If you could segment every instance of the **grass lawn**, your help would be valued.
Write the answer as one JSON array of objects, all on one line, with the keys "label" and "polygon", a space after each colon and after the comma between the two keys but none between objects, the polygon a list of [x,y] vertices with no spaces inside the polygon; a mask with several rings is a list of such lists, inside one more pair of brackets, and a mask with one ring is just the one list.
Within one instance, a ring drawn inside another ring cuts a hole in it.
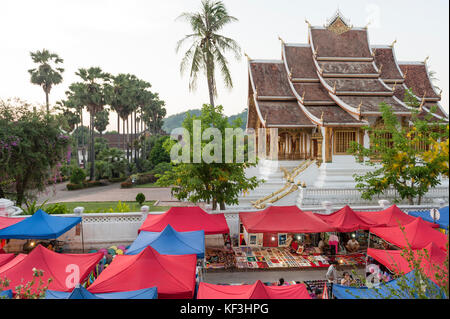
[{"label": "grass lawn", "polygon": [[160,186],[158,186],[154,183],[147,183],[149,184],[134,185],[133,188],[160,188]]},{"label": "grass lawn", "polygon": [[[80,206],[85,208],[84,213],[106,213],[110,212],[111,207],[114,213],[119,211],[117,208],[119,201],[105,201],[103,202],[60,202],[68,208],[70,212],[73,212],[73,209]],[[156,201],[146,201],[143,205],[148,205],[151,211],[164,211],[168,210],[171,206],[152,206]],[[130,208],[129,212],[140,212],[140,206],[137,202],[133,201],[126,201],[122,202],[122,205],[125,204]],[[49,207],[53,204],[48,204]]]}]

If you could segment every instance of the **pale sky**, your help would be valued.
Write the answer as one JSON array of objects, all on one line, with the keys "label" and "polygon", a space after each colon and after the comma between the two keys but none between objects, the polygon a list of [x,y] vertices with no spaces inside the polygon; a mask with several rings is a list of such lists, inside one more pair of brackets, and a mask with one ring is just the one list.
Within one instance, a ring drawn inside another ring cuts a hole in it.
[{"label": "pale sky", "polygon": [[[182,53],[175,54],[176,42],[191,31],[185,22],[174,20],[183,12],[198,11],[201,0],[121,0],[33,0],[0,0],[0,98],[19,97],[30,102],[45,103],[45,98],[42,88],[31,84],[27,70],[33,67],[29,52],[45,48],[63,57],[65,70],[63,83],[53,88],[50,97],[51,104],[65,97],[64,93],[71,83],[78,80],[74,73],[79,68],[97,66],[110,73],[131,73],[151,83],[153,91],[158,92],[165,102],[168,115],[199,107],[209,101],[205,77],[200,77],[197,92],[188,92],[188,76],[181,77],[179,70]],[[222,34],[235,39],[252,59],[281,59],[281,50],[278,35],[286,42],[307,43],[307,31],[306,18],[314,25],[322,26],[338,7],[353,26],[365,26],[370,19],[369,34],[371,44],[390,44],[396,39],[395,51],[398,61],[422,61],[429,55],[428,68],[436,72],[437,84],[443,91],[442,105],[447,112],[449,108],[449,2],[445,0],[342,0],[338,1],[326,0],[315,1],[285,0],[224,0],[228,12],[240,20],[223,29]],[[234,84],[232,91],[225,89],[218,77],[218,104],[223,104],[227,116],[240,112],[247,106],[248,74],[246,56],[239,61],[228,55]],[[116,117],[112,112],[109,129],[116,129]]]}]

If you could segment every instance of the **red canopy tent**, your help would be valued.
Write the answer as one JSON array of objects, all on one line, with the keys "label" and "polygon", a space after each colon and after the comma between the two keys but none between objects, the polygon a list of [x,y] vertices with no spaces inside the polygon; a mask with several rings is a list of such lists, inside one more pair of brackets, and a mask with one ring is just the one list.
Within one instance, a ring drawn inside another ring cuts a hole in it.
[{"label": "red canopy tent", "polygon": [[108,293],[130,291],[156,286],[159,299],[186,299],[193,298],[195,287],[196,265],[197,257],[195,254],[185,255],[162,255],[148,245],[146,248],[136,255],[116,255],[111,264],[105,269],[88,289],[92,293]]},{"label": "red canopy tent", "polygon": [[0,273],[1,273],[13,267],[21,261],[28,255],[26,254],[18,254],[17,256],[10,260],[6,263],[1,266],[0,267]]},{"label": "red canopy tent", "polygon": [[[357,216],[367,223],[373,225],[373,227],[389,227],[398,226],[399,221],[401,225],[405,225],[417,219],[417,218],[409,215],[405,213],[395,205],[390,206],[390,207],[380,211],[368,212],[356,212]],[[440,227],[439,225],[427,222],[426,223],[434,228]]]},{"label": "red canopy tent", "polygon": [[13,259],[14,259],[14,254],[10,253],[11,254],[0,254],[0,267],[1,267],[9,262]]},{"label": "red canopy tent", "polygon": [[358,230],[367,230],[371,227],[376,225],[368,221],[368,219],[364,220],[352,209],[347,205],[339,210],[329,215],[315,214],[325,222],[331,226],[336,228],[340,232],[350,232]]},{"label": "red canopy tent", "polygon": [[259,212],[252,212],[240,213],[240,218],[247,232],[252,233],[266,233],[270,232],[275,233],[315,233],[335,231],[335,228],[327,224],[318,217],[313,212],[305,212],[301,210],[296,206],[271,206]]},{"label": "red canopy tent", "polygon": [[259,280],[251,285],[216,285],[202,282],[200,283],[197,295],[197,299],[311,299],[311,298],[304,284],[300,284],[285,286],[266,286]]},{"label": "red canopy tent", "polygon": [[[444,262],[446,259],[447,253],[432,242],[422,249],[414,251],[414,260],[421,259],[421,266],[427,276],[434,281],[435,281],[436,266],[444,270]],[[382,250],[369,248],[366,253],[389,269],[398,273],[401,272],[404,274],[411,271],[410,264],[406,258],[402,256],[402,250]],[[427,259],[426,256],[424,249],[426,249],[428,255]],[[422,258],[418,257],[420,252],[422,254]]]},{"label": "red canopy tent", "polygon": [[176,231],[181,232],[205,230],[205,235],[230,233],[224,214],[209,214],[198,206],[194,207],[171,207],[166,213],[157,215],[148,215],[142,226],[139,229],[139,231],[159,232],[163,231],[166,226],[170,224]]},{"label": "red canopy tent", "polygon": [[[68,287],[66,280],[71,273],[66,266],[73,265],[78,266],[79,274],[79,281],[83,282],[103,256],[103,253],[77,254],[62,254],[54,252],[40,245],[20,260],[18,256],[0,269],[0,278],[10,280],[10,287],[15,287],[21,284],[25,284],[33,279],[33,273],[32,269],[35,268],[39,270],[43,270],[43,276],[39,277],[46,283],[49,278],[52,278],[49,289],[61,291],[71,291],[74,287]],[[35,289],[38,285],[34,285],[31,289]],[[10,264],[15,262],[15,266]]]},{"label": "red canopy tent", "polygon": [[447,236],[436,230],[430,227],[429,223],[420,218],[417,218],[408,224],[404,225],[404,234],[399,226],[391,227],[378,227],[370,228],[370,232],[391,243],[399,247],[404,248],[408,247],[407,246],[406,238],[412,249],[421,249],[425,247],[430,243],[433,242],[442,249],[446,249]]},{"label": "red canopy tent", "polygon": [[24,220],[24,218],[20,218],[6,217],[0,216],[0,229],[2,229],[8,227],[17,223],[23,220]]}]

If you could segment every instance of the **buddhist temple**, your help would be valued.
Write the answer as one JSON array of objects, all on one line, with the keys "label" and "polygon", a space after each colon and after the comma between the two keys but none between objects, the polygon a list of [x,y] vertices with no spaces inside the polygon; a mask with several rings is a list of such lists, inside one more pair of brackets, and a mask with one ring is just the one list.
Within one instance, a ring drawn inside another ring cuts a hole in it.
[{"label": "buddhist temple", "polygon": [[[261,60],[248,58],[249,87],[248,92],[248,115],[247,128],[255,130],[257,142],[266,139],[265,151],[257,153],[261,161],[258,170],[249,174],[265,177],[267,184],[248,197],[253,207],[263,207],[272,193],[279,196],[274,203],[293,187],[292,193],[306,185],[313,188],[353,189],[355,184],[352,175],[357,172],[364,173],[368,168],[355,160],[347,151],[352,141],[359,142],[367,147],[371,143],[368,134],[362,127],[378,125],[381,120],[380,103],[389,104],[402,123],[407,126],[414,107],[404,102],[405,90],[410,89],[420,105],[420,117],[430,113],[431,107],[436,105],[436,109],[432,114],[432,121],[448,122],[448,116],[440,105],[441,95],[432,84],[426,62],[399,62],[394,51],[395,42],[389,45],[373,45],[369,42],[368,27],[353,27],[339,11],[322,26],[313,26],[308,22],[307,43],[286,43],[281,39],[281,60]],[[277,193],[277,186],[283,186],[286,181],[294,184]],[[269,151],[275,147],[278,151],[277,158],[269,158]],[[277,128],[277,136],[269,136],[274,133],[269,128]],[[273,161],[277,161],[279,167],[275,168]],[[266,136],[260,136],[263,130]]]}]

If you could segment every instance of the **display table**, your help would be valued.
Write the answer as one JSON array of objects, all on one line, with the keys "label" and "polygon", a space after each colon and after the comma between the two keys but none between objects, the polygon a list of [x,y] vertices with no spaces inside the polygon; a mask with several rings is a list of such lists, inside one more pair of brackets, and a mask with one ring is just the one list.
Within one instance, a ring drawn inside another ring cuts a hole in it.
[{"label": "display table", "polygon": [[[239,268],[259,269],[278,268],[324,268],[329,266],[329,257],[319,254],[303,255],[299,255],[290,252],[289,248],[275,247],[269,248],[247,247],[235,247],[233,249],[236,257],[236,267]],[[341,266],[356,266],[365,264],[365,254],[355,254],[353,255],[336,255],[335,257]]]},{"label": "display table", "polygon": [[229,249],[223,248],[206,248],[205,253],[206,269],[230,269],[236,267],[236,261],[234,251]]}]

